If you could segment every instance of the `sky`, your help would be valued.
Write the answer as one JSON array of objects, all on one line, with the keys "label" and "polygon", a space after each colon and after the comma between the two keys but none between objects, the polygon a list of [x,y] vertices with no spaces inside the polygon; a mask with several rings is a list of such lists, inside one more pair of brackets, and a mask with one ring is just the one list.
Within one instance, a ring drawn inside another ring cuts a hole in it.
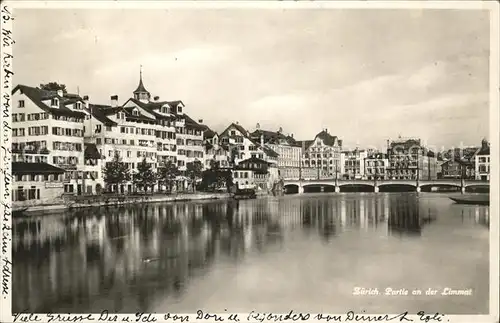
[{"label": "sky", "polygon": [[165,10],[89,9],[19,9],[14,12],[14,30],[16,38],[14,53],[15,83],[34,86],[53,81],[65,84],[70,92],[90,96],[90,101],[97,104],[110,104],[110,95],[118,95],[120,104],[130,97],[138,84],[141,64],[145,88],[161,100],[183,100],[189,115],[220,132],[232,122],[237,122],[252,132],[258,122],[263,129],[274,130],[280,129],[300,140],[312,139],[323,129],[343,140],[345,146],[385,146],[386,140],[399,137],[418,137],[431,146],[479,145],[482,138],[489,137],[489,16],[487,11],[474,10],[400,9],[178,9]]}]

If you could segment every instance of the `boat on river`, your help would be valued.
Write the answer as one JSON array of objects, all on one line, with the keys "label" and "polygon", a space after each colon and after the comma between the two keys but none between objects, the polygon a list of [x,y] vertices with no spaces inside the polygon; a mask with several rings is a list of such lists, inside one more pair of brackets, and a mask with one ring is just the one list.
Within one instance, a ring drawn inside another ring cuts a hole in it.
[{"label": "boat on river", "polygon": [[482,195],[473,195],[465,196],[449,197],[450,199],[454,201],[458,204],[479,205],[489,205],[490,201],[489,194],[484,194],[486,195],[480,194]]}]

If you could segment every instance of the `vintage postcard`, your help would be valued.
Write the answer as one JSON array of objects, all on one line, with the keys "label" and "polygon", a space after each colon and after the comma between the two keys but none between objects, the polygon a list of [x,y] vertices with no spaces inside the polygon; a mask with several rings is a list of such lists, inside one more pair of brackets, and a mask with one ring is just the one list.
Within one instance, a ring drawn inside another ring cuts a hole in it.
[{"label": "vintage postcard", "polygon": [[96,1],[5,1],[1,3],[1,210],[1,322],[499,322],[499,5],[497,1]]}]

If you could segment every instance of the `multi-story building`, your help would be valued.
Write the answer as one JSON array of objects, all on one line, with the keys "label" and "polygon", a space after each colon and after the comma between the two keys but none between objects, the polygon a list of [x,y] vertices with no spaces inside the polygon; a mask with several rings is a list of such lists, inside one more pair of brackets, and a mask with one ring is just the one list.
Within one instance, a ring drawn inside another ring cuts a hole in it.
[{"label": "multi-story building", "polygon": [[241,189],[246,188],[256,189],[258,191],[267,192],[273,189],[276,182],[277,170],[277,166],[262,159],[256,157],[252,157],[248,159],[240,161],[238,165],[235,166],[232,172],[233,174],[233,181],[237,187]]},{"label": "multi-story building", "polygon": [[365,165],[364,161],[368,155],[366,150],[361,150],[357,148],[349,151],[341,151],[341,173],[343,178],[348,179],[365,179]]},{"label": "multi-story building", "polygon": [[391,142],[388,139],[388,149],[387,153],[389,161],[389,166],[387,169],[389,179],[420,179],[431,180],[437,178],[437,158],[434,153],[423,146],[420,139],[413,138],[404,139],[400,138]]},{"label": "multi-story building", "polygon": [[484,138],[482,141],[481,147],[475,156],[475,178],[479,180],[490,180],[490,146],[489,142]]},{"label": "multi-story building", "polygon": [[95,143],[84,143],[84,167],[82,179],[82,184],[86,195],[96,194],[100,194],[105,186],[102,170],[102,157],[98,151]]},{"label": "multi-story building", "polygon": [[219,168],[230,168],[230,161],[229,146],[220,144],[220,139],[218,134],[207,126],[206,125],[203,132],[205,149],[205,159],[204,163],[206,168],[210,168],[213,161],[215,161]]},{"label": "multi-story building", "polygon": [[389,162],[386,154],[380,153],[374,153],[365,158],[364,161],[365,173],[366,179],[371,180],[379,179],[381,180],[388,179],[387,169],[389,164]]},{"label": "multi-story building", "polygon": [[340,179],[341,163],[341,157],[342,141],[335,136],[329,134],[327,129],[324,129],[315,136],[314,140],[298,141],[302,148],[302,162],[301,177],[305,179],[311,177],[316,178],[333,177],[338,176]]},{"label": "multi-story building", "polygon": [[[141,74],[137,89],[133,93],[133,97],[128,99],[123,105],[118,106],[118,95],[111,96],[111,105],[95,105],[89,104],[87,111],[93,117],[86,119],[86,136],[90,137],[89,142],[95,142],[98,151],[105,159],[105,163],[111,161],[116,153],[121,157],[122,161],[128,165],[131,171],[135,170],[138,164],[145,159],[155,171],[169,161],[175,162],[181,172],[185,172],[187,163],[197,160],[203,163],[204,158],[203,131],[204,127],[196,122],[184,112],[185,104],[181,101],[160,101],[158,95],[151,101],[151,95],[144,87]],[[178,190],[187,189],[189,181],[185,176],[179,176],[177,186]],[[121,192],[129,192],[134,190],[133,183],[129,181],[117,188]]]},{"label": "multi-story building", "polygon": [[271,149],[278,154],[277,160],[277,164],[280,176],[284,179],[298,179],[300,174],[302,147],[293,137],[293,135],[284,135],[281,127],[277,132],[260,129],[260,125],[258,123],[254,132],[250,133],[250,137],[256,142],[260,142],[261,146],[265,146]]},{"label": "multi-story building", "polygon": [[265,146],[263,141],[259,142],[252,139],[249,132],[237,122],[228,126],[220,135],[220,144],[227,146],[230,155],[231,163],[234,157],[234,164],[237,165],[240,161],[251,158],[257,158],[262,159],[269,163],[277,165],[278,154],[270,148]]},{"label": "multi-story building", "polygon": [[64,192],[64,176],[65,170],[47,163],[37,162],[12,162],[12,174],[14,181],[12,188],[12,204],[15,211],[24,208],[41,204],[56,204],[62,202],[62,196]]},{"label": "multi-story building", "polygon": [[84,119],[86,115],[83,111],[85,105],[79,96],[65,93],[61,91],[49,91],[23,85],[18,85],[13,89],[12,136],[12,157],[14,162],[36,163],[43,169],[42,163],[51,164],[65,170],[64,179],[64,192],[82,194],[84,190],[81,181],[84,164],[83,151]]},{"label": "multi-story building", "polygon": [[469,161],[464,159],[461,160],[457,159],[452,159],[445,161],[441,164],[440,177],[446,179],[451,179],[449,178],[458,179],[474,179],[474,167],[473,163]]}]

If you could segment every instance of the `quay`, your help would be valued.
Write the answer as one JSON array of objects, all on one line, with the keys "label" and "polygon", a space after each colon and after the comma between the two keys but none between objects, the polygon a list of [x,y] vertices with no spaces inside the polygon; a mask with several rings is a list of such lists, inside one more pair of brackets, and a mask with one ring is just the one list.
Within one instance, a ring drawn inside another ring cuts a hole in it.
[{"label": "quay", "polygon": [[159,194],[143,195],[108,195],[78,196],[73,199],[64,201],[59,204],[41,205],[26,206],[13,209],[16,215],[25,215],[63,212],[67,210],[86,208],[94,208],[110,206],[119,206],[140,204],[149,203],[172,202],[181,202],[206,200],[227,199],[231,197],[231,193],[209,193],[200,192],[196,193],[183,193],[172,195]]}]

